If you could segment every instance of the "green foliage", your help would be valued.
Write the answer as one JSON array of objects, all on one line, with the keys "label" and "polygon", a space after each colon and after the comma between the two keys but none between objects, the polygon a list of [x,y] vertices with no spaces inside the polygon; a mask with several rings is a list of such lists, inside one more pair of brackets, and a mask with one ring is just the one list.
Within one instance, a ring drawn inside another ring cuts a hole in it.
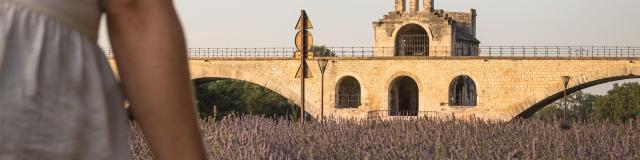
[{"label": "green foliage", "polygon": [[240,114],[263,115],[273,118],[280,117],[289,117],[295,119],[299,113],[297,106],[291,103],[285,98],[280,95],[261,86],[247,82],[227,79],[228,80],[220,80],[201,85],[196,87],[197,93],[198,109],[200,117],[204,118],[213,116],[214,110],[214,106],[216,106],[217,110],[215,115],[217,119],[233,113]]},{"label": "green foliage", "polygon": [[317,46],[315,45],[311,47],[313,48],[311,49],[314,54],[314,57],[334,57],[336,56],[335,52],[330,49],[324,45]]},{"label": "green foliage", "polygon": [[562,114],[562,103],[560,103],[556,101],[556,102],[553,103],[545,107],[537,112],[533,115],[533,118],[545,120],[553,120],[561,118]]},{"label": "green foliage", "polygon": [[[625,121],[636,119],[640,116],[640,84],[636,83],[627,83],[620,85],[615,83],[612,90],[609,91],[607,95],[601,96],[593,95],[579,91],[566,97],[568,105],[566,112],[568,118],[575,120],[602,120]],[[563,101],[560,99],[541,110],[534,115],[534,117],[539,119],[550,120],[562,118],[563,112]]]},{"label": "green foliage", "polygon": [[595,104],[593,115],[595,119],[607,119],[619,121],[626,121],[632,119],[637,119],[640,114],[640,84],[636,83],[626,83],[621,85],[615,84],[614,85],[613,89],[608,92],[608,95],[601,98],[598,98]]},{"label": "green foliage", "polygon": [[[599,96],[593,95],[579,91],[567,96],[567,107],[566,114],[569,119],[578,120],[585,120],[589,119],[589,115],[593,110],[593,105],[595,101]],[[564,111],[563,103],[564,103],[563,99],[560,99],[541,110],[533,116],[540,119],[550,120],[555,119],[562,118]]]}]

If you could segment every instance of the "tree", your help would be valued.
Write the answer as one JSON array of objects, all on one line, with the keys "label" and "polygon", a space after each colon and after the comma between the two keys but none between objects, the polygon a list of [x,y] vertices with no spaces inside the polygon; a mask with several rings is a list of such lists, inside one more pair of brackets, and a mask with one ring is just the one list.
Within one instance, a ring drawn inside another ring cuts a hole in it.
[{"label": "tree", "polygon": [[318,46],[314,45],[315,46],[312,46],[311,50],[313,53],[315,58],[316,57],[335,57],[336,55],[336,53],[329,48],[323,45]]},{"label": "tree", "polygon": [[[567,97],[568,103],[568,107],[567,114],[568,118],[576,120],[587,120],[591,119],[598,120],[628,121],[629,120],[638,119],[640,115],[640,84],[636,83],[614,84],[613,89],[609,91],[607,95],[599,96],[584,93],[580,91],[570,95]],[[561,99],[544,108],[535,114],[534,117],[545,120],[549,120],[562,118],[563,112],[563,101]]]},{"label": "tree", "polygon": [[555,102],[545,107],[534,114],[533,117],[538,119],[545,120],[552,120],[561,118],[562,113],[561,106],[562,105],[557,102]]},{"label": "tree", "polygon": [[591,115],[596,119],[602,120],[605,119],[619,121],[627,121],[633,119],[637,119],[640,114],[640,84],[636,83],[625,83],[621,85],[615,83],[612,90],[608,91],[608,95],[598,98],[595,102],[594,107],[594,111]]},{"label": "tree", "polygon": [[[579,91],[578,92],[571,94],[567,96],[567,108],[566,115],[567,113],[567,118],[575,120],[588,120],[590,115],[593,111],[593,105],[596,100],[599,96],[593,95]],[[564,103],[563,98],[559,100],[554,102],[536,113],[534,117],[545,120],[550,120],[562,118],[563,114],[564,107]]]},{"label": "tree", "polygon": [[213,115],[213,107],[216,106],[218,115],[217,118],[234,113],[241,114],[264,115],[271,118],[286,117],[296,118],[298,113],[297,105],[292,104],[284,97],[270,90],[258,85],[243,81],[227,79],[228,80],[219,80],[204,84],[196,87],[197,92],[198,108],[199,114],[202,119]]}]

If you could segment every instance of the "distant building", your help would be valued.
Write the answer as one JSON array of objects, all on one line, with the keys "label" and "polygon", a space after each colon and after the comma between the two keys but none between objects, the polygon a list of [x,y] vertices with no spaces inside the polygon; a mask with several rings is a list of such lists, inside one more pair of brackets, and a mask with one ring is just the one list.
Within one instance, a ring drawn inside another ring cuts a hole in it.
[{"label": "distant building", "polygon": [[[403,0],[395,0],[395,11],[390,12],[378,21],[373,23],[375,35],[375,47],[380,48],[384,47],[387,49],[376,49],[375,56],[477,56],[480,42],[476,37],[476,10],[471,8],[470,13],[452,12],[434,9],[434,0],[409,0],[408,4]],[[420,7],[419,1],[423,1],[422,7]]]}]

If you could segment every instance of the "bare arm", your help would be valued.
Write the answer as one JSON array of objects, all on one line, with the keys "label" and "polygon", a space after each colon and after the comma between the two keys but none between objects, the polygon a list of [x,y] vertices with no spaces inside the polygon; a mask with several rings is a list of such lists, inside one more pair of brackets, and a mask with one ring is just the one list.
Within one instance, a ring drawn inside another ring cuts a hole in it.
[{"label": "bare arm", "polygon": [[171,0],[107,0],[107,17],[109,34],[123,84],[125,94],[131,104],[133,113],[144,132],[154,154],[159,159],[182,159],[186,160],[197,159],[204,159],[205,155],[198,127],[186,54],[186,46],[181,26]]}]

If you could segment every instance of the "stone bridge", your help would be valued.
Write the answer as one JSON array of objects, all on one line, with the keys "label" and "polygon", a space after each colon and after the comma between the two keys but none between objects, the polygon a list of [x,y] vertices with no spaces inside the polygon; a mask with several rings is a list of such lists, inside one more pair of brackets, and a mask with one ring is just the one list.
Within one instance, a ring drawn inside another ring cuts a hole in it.
[{"label": "stone bridge", "polygon": [[[540,109],[554,101],[562,98],[563,86],[562,76],[571,76],[568,92],[572,93],[591,86],[613,81],[632,78],[640,78],[640,58],[592,58],[522,57],[393,57],[323,58],[329,60],[324,77],[324,95],[321,94],[321,75],[316,60],[309,60],[308,63],[313,77],[306,80],[306,111],[315,117],[320,116],[321,106],[321,96],[324,97],[324,116],[356,118],[369,118],[373,115],[384,116],[427,116],[448,117],[453,116],[460,118],[474,117],[490,120],[510,120],[518,117],[527,118]],[[299,66],[299,61],[291,58],[191,58],[189,62],[192,78],[197,85],[220,78],[247,81],[268,88],[300,105],[300,81],[295,75]],[[355,79],[356,92],[351,86],[351,91],[339,89],[344,79]],[[467,77],[473,86],[472,87],[460,86],[455,82],[460,77]],[[456,93],[456,87],[466,87],[465,91]],[[339,98],[347,92],[355,97]],[[405,111],[411,114],[396,114]],[[412,91],[411,86],[417,88]],[[459,98],[461,94],[465,98]],[[111,59],[112,68],[114,63]]]},{"label": "stone bridge", "polygon": [[[481,46],[476,36],[477,11],[473,9],[468,12],[450,12],[435,8],[433,0],[408,0],[395,0],[395,9],[373,23],[374,33],[374,47],[311,48],[315,56],[329,60],[324,77],[324,94],[321,95],[321,75],[316,60],[308,61],[312,75],[307,81],[305,99],[308,113],[317,117],[323,112],[325,116],[358,118],[435,116],[460,118],[473,117],[484,119],[508,120],[518,117],[526,118],[550,103],[561,98],[564,85],[561,76],[571,76],[568,92],[572,93],[584,88],[612,81],[640,77],[640,47],[576,46]],[[300,80],[295,77],[300,61],[291,58],[296,49],[290,48],[209,48],[208,49],[189,49],[191,75],[196,85],[222,78],[242,80],[260,85],[278,93],[300,105]],[[324,96],[324,108],[320,103]]]}]

